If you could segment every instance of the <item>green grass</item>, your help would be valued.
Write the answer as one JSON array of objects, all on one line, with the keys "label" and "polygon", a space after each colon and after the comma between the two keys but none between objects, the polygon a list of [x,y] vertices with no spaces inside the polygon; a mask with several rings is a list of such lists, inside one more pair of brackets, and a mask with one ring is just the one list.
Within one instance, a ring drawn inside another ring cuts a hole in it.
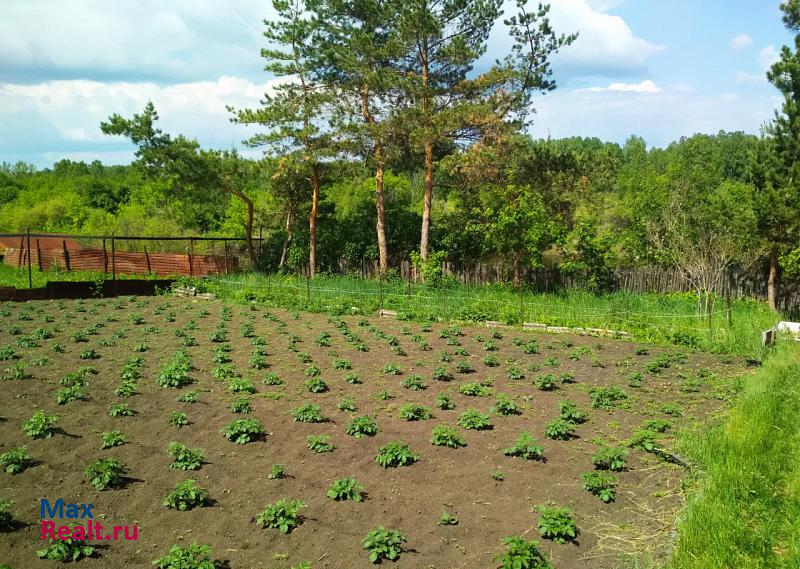
[{"label": "green grass", "polygon": [[668,567],[672,569],[722,569],[800,568],[800,429],[797,424],[800,413],[800,350],[793,346],[781,346],[766,358],[765,365],[748,379],[743,393],[723,425],[717,428],[683,436],[681,450],[701,467],[701,472],[679,525],[679,538],[676,551]]},{"label": "green grass", "polygon": [[412,285],[398,280],[386,283],[352,277],[318,276],[307,283],[305,277],[248,274],[211,278],[193,283],[224,298],[240,301],[258,300],[277,307],[289,307],[336,314],[372,314],[380,308],[397,311],[400,318],[426,321],[441,318],[445,320],[496,320],[509,324],[519,324],[520,320],[556,326],[601,328],[628,332],[637,340],[678,345],[720,353],[727,353],[755,358],[760,357],[760,334],[779,319],[764,303],[746,299],[733,302],[729,326],[722,301],[716,304],[709,329],[708,319],[695,316],[696,300],[691,294],[638,294],[621,292],[603,295],[578,292],[559,294],[525,294],[521,304],[519,293],[507,285],[490,285],[479,287],[458,286],[451,289],[435,289],[416,283]]},{"label": "green grass", "polygon": [[[37,267],[33,267],[31,273],[33,288],[40,288],[45,286],[48,281],[67,281],[74,282],[111,280],[110,265],[108,273],[85,271],[39,271]],[[29,286],[29,277],[27,268],[19,268],[6,265],[0,262],[0,286],[10,286],[26,290]],[[123,274],[119,272],[116,277],[120,280],[137,279],[151,279],[170,278],[158,275]]]}]

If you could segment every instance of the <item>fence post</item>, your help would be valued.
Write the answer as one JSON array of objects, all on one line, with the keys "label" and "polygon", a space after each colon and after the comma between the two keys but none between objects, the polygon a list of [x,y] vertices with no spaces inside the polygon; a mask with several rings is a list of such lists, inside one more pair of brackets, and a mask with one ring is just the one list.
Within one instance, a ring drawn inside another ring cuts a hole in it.
[{"label": "fence post", "polygon": [[147,269],[148,274],[152,274],[151,264],[148,252],[146,246],[146,245],[143,246]]},{"label": "fence post", "polygon": [[194,241],[193,237],[188,238],[190,242],[189,251],[189,256],[188,254],[189,260],[189,270],[190,276],[193,276],[193,265]]},{"label": "fence post", "polygon": [[116,269],[115,246],[115,238],[112,233],[111,242],[112,271],[113,294],[116,298],[117,292]]},{"label": "fence post", "polygon": [[37,257],[37,265],[40,272],[43,270],[41,255],[40,241],[37,237],[36,241]]},{"label": "fence post", "polygon": [[228,244],[227,239],[223,239],[224,244],[224,248],[225,270],[225,275],[229,274],[229,265],[228,248]]},{"label": "fence post", "polygon": [[21,237],[20,242],[18,258],[17,267],[21,268],[23,265],[23,254],[25,250],[25,241],[24,237]]},{"label": "fence post", "polygon": [[728,286],[726,289],[725,299],[726,303],[726,317],[728,329],[732,327],[732,307],[730,287]]},{"label": "fence post", "polygon": [[71,271],[69,254],[65,240],[62,240],[63,254],[65,267],[68,272]]},{"label": "fence post", "polygon": [[106,244],[106,240],[105,237],[102,241],[103,264],[103,273],[107,275],[108,269],[108,260]]},{"label": "fence post", "polygon": [[30,249],[31,251],[30,236],[30,230],[28,229],[26,230],[27,236],[27,255],[28,267],[29,285],[29,289],[32,289],[32,273],[31,260],[31,256]]}]

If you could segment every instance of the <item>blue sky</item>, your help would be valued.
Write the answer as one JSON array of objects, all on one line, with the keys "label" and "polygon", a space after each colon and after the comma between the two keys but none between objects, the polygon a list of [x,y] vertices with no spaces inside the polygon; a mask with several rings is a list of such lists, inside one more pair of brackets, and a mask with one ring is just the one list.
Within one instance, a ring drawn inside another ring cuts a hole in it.
[{"label": "blue sky", "polygon": [[[131,115],[152,99],[161,115],[163,129],[197,138],[205,146],[219,148],[241,147],[240,141],[251,133],[246,127],[230,124],[225,105],[253,106],[271,84],[260,57],[262,20],[272,14],[269,0],[67,0],[0,0],[0,162],[26,161],[43,168],[62,158],[124,164],[132,159],[132,147],[124,141],[102,135],[98,123],[112,113]],[[643,137],[652,145],[662,146],[691,133],[738,129],[756,134],[780,101],[763,74],[782,46],[792,40],[782,25],[777,0],[551,0],[553,25],[560,32],[580,31],[580,38],[553,61],[558,90],[533,100],[537,111],[532,131],[535,136],[593,136],[622,143],[632,133]],[[510,44],[501,25],[492,32],[487,59],[502,56]]]}]

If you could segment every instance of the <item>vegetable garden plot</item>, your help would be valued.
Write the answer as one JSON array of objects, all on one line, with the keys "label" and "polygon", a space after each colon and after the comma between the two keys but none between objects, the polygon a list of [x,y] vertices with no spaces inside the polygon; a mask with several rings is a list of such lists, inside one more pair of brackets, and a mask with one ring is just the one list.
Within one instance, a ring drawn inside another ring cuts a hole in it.
[{"label": "vegetable garden plot", "polygon": [[734,395],[742,365],[701,354],[593,338],[550,336],[443,323],[429,324],[326,316],[220,303],[155,297],[0,305],[0,371],[2,378],[0,449],[3,482],[0,499],[14,502],[2,510],[26,526],[12,525],[0,535],[0,545],[12,567],[46,566],[35,553],[50,545],[40,540],[40,498],[93,504],[93,511],[116,525],[138,527],[138,540],[105,541],[79,562],[88,566],[145,566],[167,555],[173,545],[188,549],[193,542],[211,546],[210,558],[229,560],[231,567],[370,567],[374,561],[397,558],[396,567],[494,567],[512,558],[547,559],[556,567],[614,567],[631,548],[663,555],[675,513],[681,505],[681,467],[665,462],[658,451],[669,448],[677,430],[708,421]]}]

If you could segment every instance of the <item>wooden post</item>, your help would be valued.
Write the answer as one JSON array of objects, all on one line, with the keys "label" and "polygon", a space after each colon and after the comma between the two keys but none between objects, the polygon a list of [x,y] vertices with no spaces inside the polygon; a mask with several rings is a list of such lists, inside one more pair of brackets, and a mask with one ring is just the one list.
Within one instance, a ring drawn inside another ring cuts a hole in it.
[{"label": "wooden post", "polygon": [[24,237],[21,237],[20,242],[18,260],[17,266],[22,268],[23,264],[23,254],[25,249],[24,242]]},{"label": "wooden post", "polygon": [[40,272],[43,270],[42,263],[41,254],[40,241],[37,237],[36,241],[37,257],[37,262],[38,268]]},{"label": "wooden post", "polygon": [[112,269],[112,278],[114,290],[114,296],[117,296],[116,268],[115,257],[115,239],[112,234],[111,243],[111,247]]},{"label": "wooden post", "polygon": [[29,284],[29,288],[32,289],[32,277],[31,258],[30,251],[31,247],[30,240],[30,232],[28,228],[27,233],[27,260],[28,268]]},{"label": "wooden post", "polygon": [[189,242],[190,240],[189,255],[189,270],[190,276],[193,276],[193,265],[194,241],[193,237],[190,237]]},{"label": "wooden post", "polygon": [[229,274],[229,263],[228,248],[228,244],[227,239],[223,239],[224,245],[224,249],[225,271],[225,275]]},{"label": "wooden post", "polygon": [[71,271],[70,260],[66,242],[65,240],[62,240],[63,255],[64,263],[66,271]]},{"label": "wooden post", "polygon": [[106,245],[106,239],[103,239],[102,242],[103,264],[103,273],[107,275],[108,269],[108,259]]},{"label": "wooden post", "polygon": [[152,273],[150,260],[146,245],[143,246],[147,269],[148,274]]}]

